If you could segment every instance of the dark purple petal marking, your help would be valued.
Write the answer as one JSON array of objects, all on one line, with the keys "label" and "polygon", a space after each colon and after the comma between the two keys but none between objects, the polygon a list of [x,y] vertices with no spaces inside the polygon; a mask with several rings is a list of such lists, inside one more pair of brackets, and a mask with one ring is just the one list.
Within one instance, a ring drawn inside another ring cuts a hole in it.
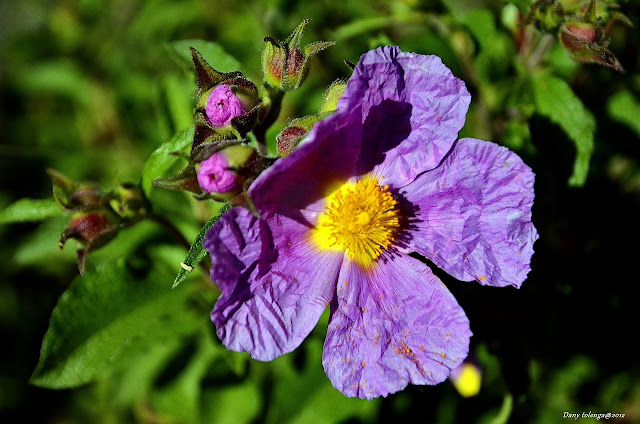
[{"label": "dark purple petal marking", "polygon": [[261,174],[251,186],[249,193],[256,207],[260,210],[271,204],[285,205],[292,208],[322,212],[328,188],[337,183],[344,182],[355,174],[355,163],[361,147],[362,139],[362,127],[359,120],[361,115],[357,109],[343,113],[337,113],[317,123],[303,143],[286,157],[279,160]]}]

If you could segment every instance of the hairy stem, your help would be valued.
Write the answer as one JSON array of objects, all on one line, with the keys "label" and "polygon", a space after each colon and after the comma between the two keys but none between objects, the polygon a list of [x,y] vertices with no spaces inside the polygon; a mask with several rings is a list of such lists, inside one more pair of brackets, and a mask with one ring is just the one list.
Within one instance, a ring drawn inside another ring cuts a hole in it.
[{"label": "hairy stem", "polygon": [[267,156],[266,133],[268,129],[277,119],[281,110],[282,100],[284,96],[284,92],[276,88],[273,88],[265,85],[267,93],[267,100],[265,101],[267,109],[264,118],[253,128],[253,133],[256,138],[259,152],[262,156]]},{"label": "hairy stem", "polygon": [[543,60],[555,41],[555,37],[552,35],[547,33],[542,35],[533,51],[527,61],[527,67],[531,70],[535,70]]}]

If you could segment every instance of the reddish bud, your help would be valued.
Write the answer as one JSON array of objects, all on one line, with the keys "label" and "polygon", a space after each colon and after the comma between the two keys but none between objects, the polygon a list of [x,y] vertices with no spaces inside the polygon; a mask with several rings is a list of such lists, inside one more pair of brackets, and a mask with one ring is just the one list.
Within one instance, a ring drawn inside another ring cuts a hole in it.
[{"label": "reddish bud", "polygon": [[287,127],[276,136],[277,148],[278,152],[282,157],[287,155],[300,144],[308,132],[312,129],[315,124],[324,118],[334,113],[334,110],[331,110],[295,119],[291,121]]},{"label": "reddish bud", "polygon": [[280,156],[287,156],[299,144],[303,137],[307,134],[308,130],[304,128],[296,126],[291,126],[286,128],[276,136],[276,147],[278,152]]},{"label": "reddish bud", "polygon": [[58,246],[62,249],[69,238],[76,239],[86,247],[77,251],[77,261],[80,274],[84,275],[85,261],[88,253],[104,245],[114,238],[117,233],[119,227],[112,218],[107,213],[100,211],[93,211],[89,212],[78,212],[73,215],[69,225],[62,233]]},{"label": "reddish bud", "polygon": [[101,191],[95,186],[76,181],[52,169],[48,169],[47,172],[52,179],[53,191],[54,197],[59,204],[65,209],[70,212],[75,211],[96,209],[102,197]]},{"label": "reddish bud", "polygon": [[[75,214],[72,218],[66,235],[70,238],[74,238],[84,243],[87,243],[93,240],[102,232],[108,228],[109,224],[109,220],[107,216],[100,212],[91,212],[87,213],[81,213]],[[66,240],[63,233],[60,243],[63,245]]]},{"label": "reddish bud", "polygon": [[594,63],[609,67],[619,72],[624,72],[624,69],[615,56],[609,50],[604,34],[598,25],[579,18],[573,18],[566,21],[561,27],[559,33],[559,38],[560,42],[573,60],[586,63]]},{"label": "reddish bud", "polygon": [[308,59],[317,53],[334,44],[333,42],[317,42],[311,43],[303,48],[300,47],[300,42],[304,33],[305,28],[309,20],[307,19],[298,25],[291,35],[283,42],[281,42],[271,37],[265,37],[265,46],[262,53],[262,64],[265,82],[269,85],[284,91],[289,91],[298,87],[302,82],[306,75]]}]

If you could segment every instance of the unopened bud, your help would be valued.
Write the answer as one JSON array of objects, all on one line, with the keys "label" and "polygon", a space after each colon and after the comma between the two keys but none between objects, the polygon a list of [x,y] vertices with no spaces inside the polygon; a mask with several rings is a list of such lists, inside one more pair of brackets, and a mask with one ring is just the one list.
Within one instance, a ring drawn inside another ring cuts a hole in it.
[{"label": "unopened bud", "polygon": [[103,232],[108,229],[110,225],[109,218],[105,213],[98,211],[94,211],[92,212],[83,212],[75,213],[72,217],[69,226],[62,234],[59,243],[59,247],[62,248],[67,240],[71,238],[75,239],[84,244],[88,244],[94,240]]},{"label": "unopened bud", "polygon": [[119,183],[114,190],[105,195],[104,202],[122,219],[128,223],[136,221],[144,217],[148,212],[150,208],[147,201],[138,185],[127,183]]},{"label": "unopened bud", "polygon": [[53,191],[54,197],[61,206],[68,211],[90,210],[96,208],[101,200],[102,194],[98,188],[92,185],[76,181],[52,169],[48,169],[47,172],[52,179]]},{"label": "unopened bud", "polygon": [[80,274],[84,275],[85,263],[88,253],[104,245],[113,239],[117,234],[119,227],[116,219],[106,212],[97,210],[88,212],[76,212],[72,217],[69,225],[63,232],[58,244],[61,250],[69,238],[77,239],[84,247],[77,251],[77,263]]},{"label": "unopened bud", "polygon": [[247,112],[238,98],[237,98],[228,85],[222,84],[216,86],[209,91],[205,108],[206,115],[211,125],[215,127],[230,125],[232,119]]},{"label": "unopened bud", "polygon": [[257,121],[260,99],[257,87],[238,71],[227,73],[219,72],[210,66],[197,50],[191,48],[192,55],[198,88],[196,92],[198,99],[196,110],[196,123],[200,122],[202,128],[196,130],[194,138],[193,148],[203,143],[208,138],[217,133],[234,138],[238,135],[240,139],[251,130]]},{"label": "unopened bud", "polygon": [[615,56],[610,52],[604,35],[598,25],[583,19],[577,18],[573,19],[568,19],[561,27],[559,33],[559,38],[560,42],[573,60],[586,63],[594,63],[609,67],[620,72],[624,72],[624,69]]},{"label": "unopened bud", "polygon": [[598,29],[595,24],[578,20],[568,20],[563,26],[560,33],[561,40],[564,46],[564,40],[570,43],[574,40],[579,40],[583,43],[595,43],[598,39]]},{"label": "unopened bud", "polygon": [[286,48],[283,46],[276,40],[266,36],[265,41],[265,46],[262,53],[262,64],[265,82],[272,87],[280,87],[282,83],[284,70],[284,65],[287,61],[287,55]]},{"label": "unopened bud", "polygon": [[243,145],[234,145],[214,153],[208,158],[201,162],[197,170],[197,180],[199,185],[203,191],[213,196],[222,200],[226,200],[236,196],[241,191],[248,176],[244,171],[245,166],[251,157],[255,156],[255,150],[249,146]]},{"label": "unopened bud", "polygon": [[294,150],[308,132],[309,131],[305,128],[293,125],[286,128],[277,135],[276,140],[276,145],[277,151],[280,156],[286,156]]},{"label": "unopened bud", "polygon": [[286,156],[300,144],[306,135],[313,127],[316,123],[335,112],[335,109],[315,114],[292,120],[287,127],[276,136],[276,145],[278,153],[282,156]]},{"label": "unopened bud", "polygon": [[226,158],[220,153],[215,153],[209,158],[201,163],[197,173],[197,179],[200,186],[206,193],[226,193],[233,190],[237,187],[237,183],[234,171],[230,169]]},{"label": "unopened bud", "polygon": [[333,42],[316,42],[308,44],[302,50],[300,43],[307,24],[309,20],[307,19],[300,23],[289,37],[283,43],[271,37],[265,37],[265,46],[262,53],[262,65],[265,82],[269,85],[284,91],[289,91],[298,87],[302,82],[306,75],[308,59],[319,52],[336,43]]}]

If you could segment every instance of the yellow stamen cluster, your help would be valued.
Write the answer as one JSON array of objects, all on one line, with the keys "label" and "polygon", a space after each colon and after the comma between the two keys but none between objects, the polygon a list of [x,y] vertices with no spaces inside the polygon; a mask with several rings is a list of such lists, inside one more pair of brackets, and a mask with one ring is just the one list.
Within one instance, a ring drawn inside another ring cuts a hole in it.
[{"label": "yellow stamen cluster", "polygon": [[366,267],[371,265],[392,243],[400,225],[398,203],[392,196],[387,186],[379,186],[376,179],[369,178],[353,183],[344,184],[330,195],[325,206],[325,210],[319,218],[318,224],[313,232],[313,237],[317,245],[323,249],[344,251],[350,259],[359,264]]}]

